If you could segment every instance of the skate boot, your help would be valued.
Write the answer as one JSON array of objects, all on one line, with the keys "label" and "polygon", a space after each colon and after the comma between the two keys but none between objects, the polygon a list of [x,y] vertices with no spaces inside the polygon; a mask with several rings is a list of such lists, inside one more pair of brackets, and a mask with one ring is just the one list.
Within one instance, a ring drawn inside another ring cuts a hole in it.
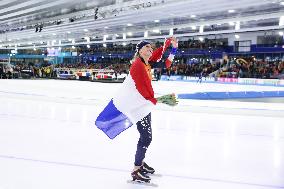
[{"label": "skate boot", "polygon": [[145,172],[143,173],[150,174],[154,174],[155,171],[154,168],[150,167],[149,165],[144,162],[143,163],[141,167],[141,169]]},{"label": "skate boot", "polygon": [[135,181],[143,183],[149,183],[151,179],[149,176],[147,176],[145,172],[140,168],[138,169],[137,170],[132,172],[131,175],[133,179],[133,181]]}]

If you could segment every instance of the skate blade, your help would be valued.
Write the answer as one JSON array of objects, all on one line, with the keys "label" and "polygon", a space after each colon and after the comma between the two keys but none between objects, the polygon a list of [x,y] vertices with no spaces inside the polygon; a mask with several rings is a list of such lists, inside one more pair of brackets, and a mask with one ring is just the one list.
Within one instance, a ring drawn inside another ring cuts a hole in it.
[{"label": "skate blade", "polygon": [[149,174],[151,173],[147,174],[148,175],[151,177],[151,176],[156,177],[162,177],[164,175],[160,174],[155,174],[157,173]]},{"label": "skate blade", "polygon": [[134,184],[142,185],[147,186],[154,187],[158,187],[158,185],[150,182],[142,182],[130,180],[127,180],[127,183]]}]

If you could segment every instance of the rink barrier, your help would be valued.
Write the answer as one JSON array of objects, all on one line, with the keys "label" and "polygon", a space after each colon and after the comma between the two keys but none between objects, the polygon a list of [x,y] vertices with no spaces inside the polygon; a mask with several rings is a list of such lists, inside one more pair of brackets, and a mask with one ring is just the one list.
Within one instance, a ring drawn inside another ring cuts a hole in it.
[{"label": "rink barrier", "polygon": [[201,92],[189,94],[178,94],[178,98],[181,99],[194,99],[209,100],[220,99],[224,99],[251,98],[263,98],[280,97],[284,97],[284,91],[259,91],[261,92],[253,91],[243,91],[239,92]]},{"label": "rink barrier", "polygon": [[[231,84],[250,85],[272,86],[283,86],[284,88],[284,79],[265,79],[245,78],[221,78],[207,77],[203,77],[202,80],[203,83],[212,83]],[[166,81],[178,81],[193,82],[197,82],[199,78],[197,77],[179,76],[181,75],[173,76],[162,75],[161,78],[161,80]]]}]

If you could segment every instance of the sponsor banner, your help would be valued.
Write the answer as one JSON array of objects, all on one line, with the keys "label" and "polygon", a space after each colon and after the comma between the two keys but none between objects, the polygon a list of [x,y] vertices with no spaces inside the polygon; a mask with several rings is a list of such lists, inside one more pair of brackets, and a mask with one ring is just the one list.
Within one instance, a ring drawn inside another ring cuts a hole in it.
[{"label": "sponsor banner", "polygon": [[280,85],[284,85],[284,80],[274,79],[261,79],[245,78],[239,78],[239,82],[237,83],[243,84],[247,84],[262,85],[276,85],[274,86]]},{"label": "sponsor banner", "polygon": [[[162,75],[161,78],[161,80],[165,80],[176,81],[180,80],[187,81],[196,81],[200,78],[196,77],[184,76],[172,76]],[[213,77],[203,77],[202,79],[203,81],[207,81],[208,83],[208,81],[213,82],[215,81],[215,78]]]},{"label": "sponsor banner", "polygon": [[219,82],[223,82],[234,83],[238,83],[238,78],[218,78],[217,81]]},{"label": "sponsor banner", "polygon": [[[284,79],[264,79],[246,78],[225,78],[203,77],[202,80],[204,82],[214,82],[214,81],[226,83],[235,83],[253,85],[261,85],[280,86],[284,86]],[[178,80],[189,81],[196,81],[200,78],[196,77],[178,76],[170,76],[162,75],[160,80],[180,81]]]},{"label": "sponsor banner", "polygon": [[178,81],[179,80],[180,81],[184,79],[181,79],[185,76],[172,76],[162,75],[161,78],[161,80],[167,80],[174,81]]}]

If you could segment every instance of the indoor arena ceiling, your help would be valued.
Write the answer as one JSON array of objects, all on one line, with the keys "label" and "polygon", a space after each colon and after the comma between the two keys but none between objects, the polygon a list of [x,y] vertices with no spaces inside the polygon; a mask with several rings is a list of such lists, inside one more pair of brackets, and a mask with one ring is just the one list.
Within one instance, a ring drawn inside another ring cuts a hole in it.
[{"label": "indoor arena ceiling", "polygon": [[155,39],[164,38],[173,32],[177,37],[204,36],[231,33],[238,34],[236,33],[259,31],[279,31],[284,28],[284,0],[171,0],[91,0],[0,0],[0,48],[26,48],[58,46],[101,43],[118,43],[141,40],[145,38],[150,40]]}]

